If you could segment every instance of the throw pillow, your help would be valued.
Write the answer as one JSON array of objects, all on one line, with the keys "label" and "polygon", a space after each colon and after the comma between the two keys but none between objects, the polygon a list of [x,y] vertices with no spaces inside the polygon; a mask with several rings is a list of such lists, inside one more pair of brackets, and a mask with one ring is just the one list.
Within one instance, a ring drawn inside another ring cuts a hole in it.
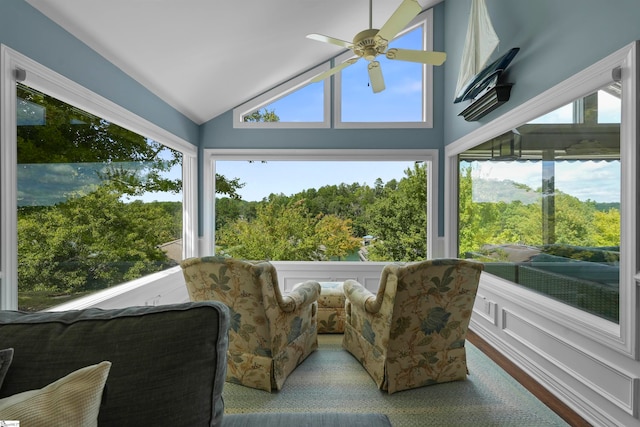
[{"label": "throw pillow", "polygon": [[90,427],[97,426],[97,422],[103,390],[112,362],[104,361],[98,364],[79,369],[41,389],[23,392],[0,400],[0,420],[19,420],[24,426],[41,426],[52,427],[85,426]]},{"label": "throw pillow", "polygon": [[7,349],[0,350],[0,387],[1,387],[5,376],[11,363],[14,351],[12,347]]}]

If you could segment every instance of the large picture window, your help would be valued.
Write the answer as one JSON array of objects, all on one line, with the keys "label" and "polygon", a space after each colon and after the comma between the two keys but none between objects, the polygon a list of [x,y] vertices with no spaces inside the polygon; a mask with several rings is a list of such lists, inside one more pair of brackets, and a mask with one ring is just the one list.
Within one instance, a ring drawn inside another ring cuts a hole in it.
[{"label": "large picture window", "polygon": [[[486,271],[567,304],[616,323],[619,319],[620,206],[621,202],[620,126],[621,105],[619,84],[615,83],[577,100],[572,103],[459,154],[459,256],[484,261]],[[573,120],[568,124],[562,117],[568,110]]]},{"label": "large picture window", "polygon": [[205,187],[205,192],[212,195],[211,210],[205,213],[205,225],[209,225],[212,238],[210,250],[216,254],[249,259],[266,259],[274,261],[341,261],[364,262],[416,261],[428,259],[434,239],[431,223],[437,216],[437,203],[432,194],[438,174],[430,150],[405,150],[401,153],[384,150],[366,150],[350,152],[343,150],[313,150],[303,155],[267,150],[262,155],[254,150],[232,154],[223,150],[207,150],[210,154],[205,165],[205,185],[214,187],[210,191]]},{"label": "large picture window", "polygon": [[182,257],[196,255],[197,218],[187,212],[195,212],[195,146],[177,137],[2,45],[3,67],[1,75],[3,106],[0,115],[2,133],[0,195],[1,224],[0,267],[0,308],[36,311],[77,304],[84,306],[91,305],[107,294],[111,297],[150,283],[174,271]]},{"label": "large picture window", "polygon": [[41,310],[64,301],[128,281],[177,265],[182,255],[182,158],[181,153],[19,83],[17,89],[17,189],[18,269],[19,309],[27,311]]}]

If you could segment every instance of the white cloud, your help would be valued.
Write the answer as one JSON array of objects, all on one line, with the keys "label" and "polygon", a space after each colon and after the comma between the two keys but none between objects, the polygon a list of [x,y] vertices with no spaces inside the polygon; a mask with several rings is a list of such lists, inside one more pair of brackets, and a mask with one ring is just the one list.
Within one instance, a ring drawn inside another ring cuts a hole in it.
[{"label": "white cloud", "polygon": [[[557,190],[574,196],[582,200],[588,199],[600,202],[620,202],[620,163],[616,161],[609,162],[603,161],[560,161],[555,163],[555,185]],[[509,180],[526,185],[535,190],[542,186],[542,162],[525,161],[513,162],[476,162],[471,177],[478,179]]]}]

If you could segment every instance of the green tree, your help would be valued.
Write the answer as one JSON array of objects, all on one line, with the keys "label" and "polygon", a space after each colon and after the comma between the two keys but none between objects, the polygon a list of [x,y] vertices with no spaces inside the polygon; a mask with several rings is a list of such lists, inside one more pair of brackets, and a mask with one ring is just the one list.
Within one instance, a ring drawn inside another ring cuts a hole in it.
[{"label": "green tree", "polygon": [[315,236],[319,245],[322,250],[319,253],[322,260],[333,259],[340,259],[347,256],[360,246],[360,239],[352,236],[352,221],[349,219],[344,220],[334,215],[321,215],[319,220],[315,225]]},{"label": "green tree", "polygon": [[28,210],[18,218],[19,248],[19,291],[42,290],[63,293],[73,293],[104,288],[166,268],[172,264],[157,245],[175,239],[174,220],[161,206],[139,202],[125,203],[121,201],[122,193],[109,186],[101,186],[95,191],[83,197],[76,197],[56,206]]},{"label": "green tree", "polygon": [[288,260],[323,260],[329,257],[343,257],[358,247],[359,241],[351,236],[350,223],[330,215],[311,215],[300,199],[286,205],[272,202],[260,204],[257,209],[256,216],[254,220],[239,219],[220,230],[217,241],[220,246],[219,252],[235,257],[249,259]]},{"label": "green tree", "polygon": [[383,191],[367,209],[368,227],[369,233],[377,239],[368,248],[369,259],[383,261],[414,261],[426,259],[426,223],[427,219],[426,208],[426,164],[416,164],[413,169],[404,170],[406,177],[398,182],[394,180],[388,182]]},{"label": "green tree", "polygon": [[[23,85],[17,85],[18,97],[17,113],[19,124],[17,138],[18,164],[47,164],[54,163],[77,164],[102,164],[107,168],[98,174],[99,179],[108,181],[125,195],[138,195],[156,191],[179,193],[182,189],[182,180],[168,178],[168,173],[174,166],[182,164],[181,153],[103,119],[80,110],[75,107],[36,91]],[[230,179],[216,174],[216,186],[218,193],[238,197],[237,190],[243,186],[238,179]],[[39,111],[46,111],[46,125],[41,116]]]},{"label": "green tree", "polygon": [[593,228],[593,245],[598,246],[610,246],[614,247],[620,245],[620,211],[617,209],[610,209],[605,212],[598,211],[594,213]]},{"label": "green tree", "polygon": [[279,116],[275,113],[275,109],[270,109],[264,108],[261,110],[259,109],[248,115],[244,115],[244,122],[279,122],[280,120]]},{"label": "green tree", "polygon": [[215,229],[219,230],[223,228],[228,224],[233,222],[238,219],[252,220],[256,215],[257,206],[260,202],[248,202],[237,198],[225,197],[216,198],[215,221]]},{"label": "green tree", "polygon": [[[547,243],[553,243],[578,246],[618,246],[620,237],[619,210],[606,205],[590,201],[582,201],[557,189],[554,193],[554,203],[553,220],[549,223],[553,228],[554,242],[543,242],[543,211],[541,190],[533,190],[521,184],[512,183],[514,195],[523,190],[527,193],[537,194],[538,198],[531,198],[529,203],[524,203],[520,200],[491,202],[480,202],[472,200],[472,187],[471,168],[461,168],[459,183],[459,252],[463,255],[469,252],[476,254],[483,252],[483,247],[488,244],[500,245],[513,244],[541,246]],[[601,208],[606,208],[606,211],[600,211]],[[492,258],[497,257],[494,251]]]},{"label": "green tree", "polygon": [[[136,195],[151,191],[165,191],[177,193],[181,190],[181,180],[167,178],[165,173],[182,161],[181,153],[165,147],[161,144],[91,114],[82,111],[68,104],[24,86],[18,85],[19,102],[17,109],[18,120],[22,125],[18,127],[18,164],[39,164],[62,163],[70,164],[91,163],[103,163],[107,168],[100,173],[100,178],[110,180],[123,194]],[[46,126],[38,115],[39,109],[33,106],[41,106],[46,113]]]},{"label": "green tree", "polygon": [[596,212],[594,203],[583,202],[576,198],[560,191],[556,191],[555,196],[555,227],[556,241],[550,243],[559,243],[573,245],[592,245],[590,237],[593,230],[593,219]]}]

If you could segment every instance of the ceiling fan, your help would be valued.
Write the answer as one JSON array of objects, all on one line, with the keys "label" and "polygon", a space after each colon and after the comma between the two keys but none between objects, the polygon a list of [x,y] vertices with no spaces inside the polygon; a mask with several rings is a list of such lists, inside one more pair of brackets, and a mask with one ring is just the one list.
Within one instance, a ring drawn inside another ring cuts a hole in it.
[{"label": "ceiling fan", "polygon": [[352,50],[357,57],[352,58],[312,79],[311,82],[318,82],[330,76],[355,63],[362,58],[369,60],[368,69],[369,79],[374,93],[382,92],[385,88],[384,80],[379,61],[375,60],[378,55],[383,54],[389,59],[436,65],[441,65],[446,60],[446,53],[442,52],[402,49],[393,48],[388,49],[389,42],[395,38],[423,9],[416,0],[404,0],[387,21],[380,29],[372,29],[372,0],[369,1],[369,29],[364,30],[355,35],[353,42],[349,42],[320,34],[308,34],[307,38],[335,45]]}]

